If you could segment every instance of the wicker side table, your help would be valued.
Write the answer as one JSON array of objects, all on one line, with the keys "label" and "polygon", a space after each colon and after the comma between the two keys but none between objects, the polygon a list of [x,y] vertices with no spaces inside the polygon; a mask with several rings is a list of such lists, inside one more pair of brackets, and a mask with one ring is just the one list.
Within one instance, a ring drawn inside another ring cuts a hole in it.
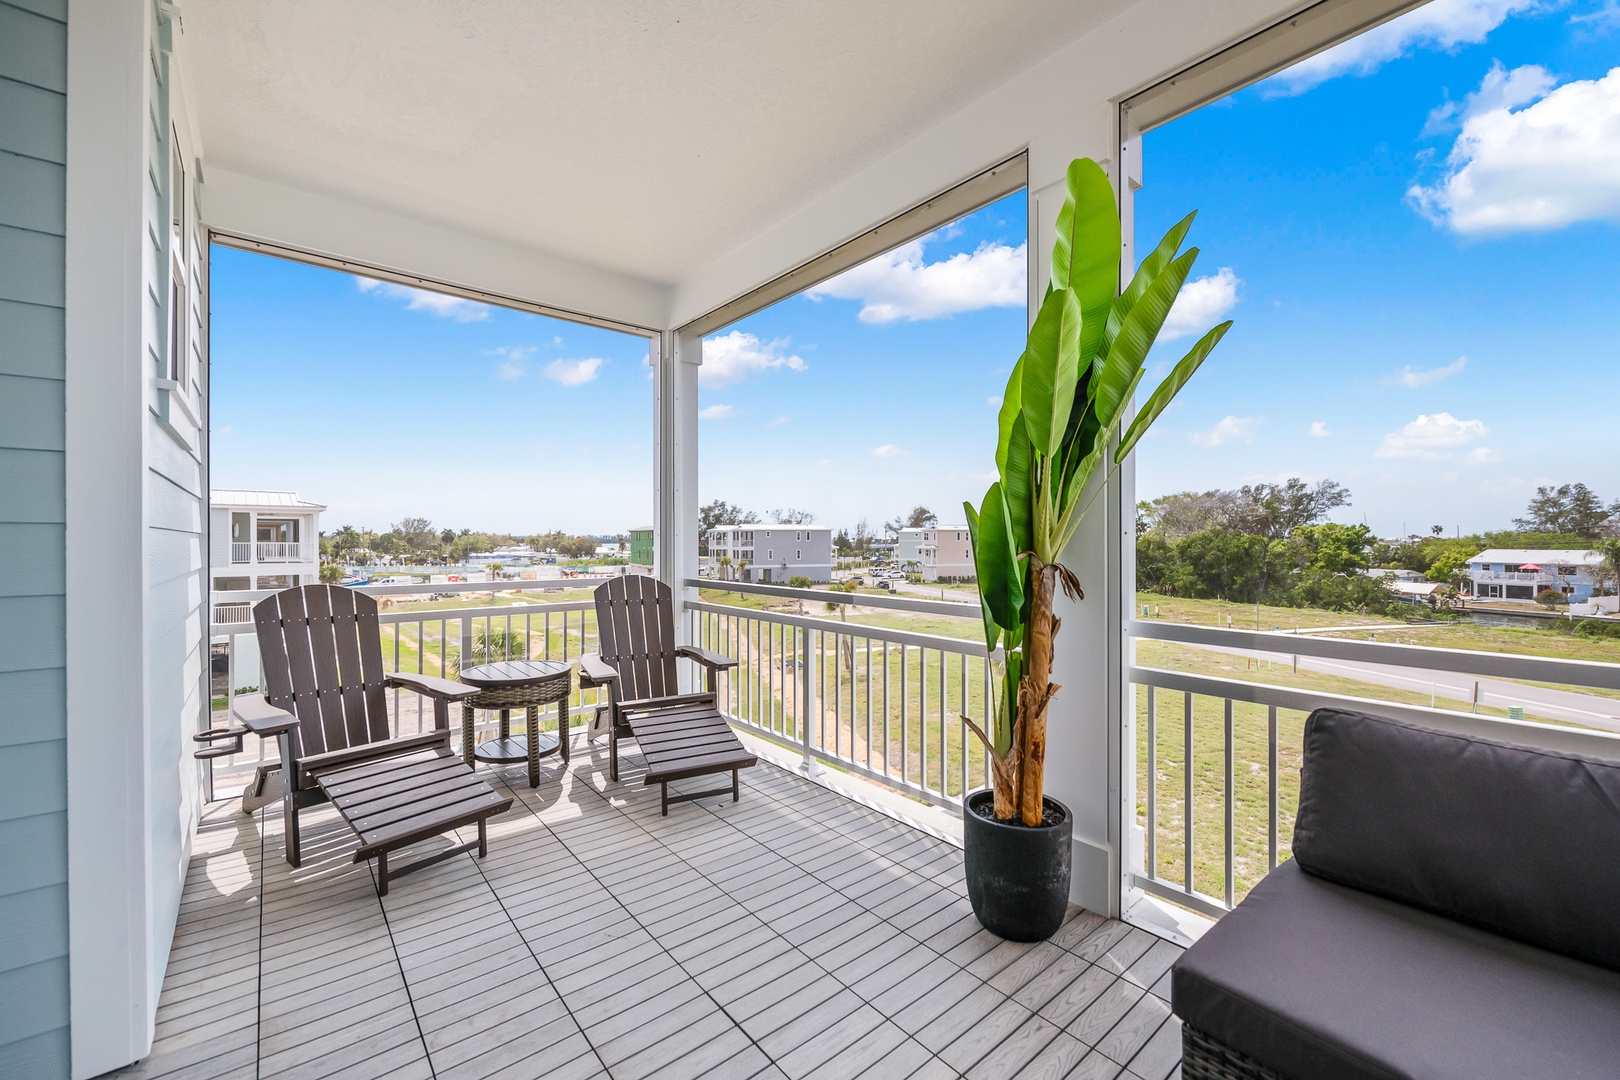
[{"label": "wicker side table", "polygon": [[[572,689],[571,667],[558,661],[504,661],[465,669],[458,674],[461,682],[481,688],[477,695],[462,701],[462,759],[471,767],[476,760],[497,765],[527,761],[529,787],[539,786],[539,758],[558,752],[565,765],[569,761],[568,702]],[[499,738],[474,745],[474,712],[479,709],[500,711]],[[539,707],[553,703],[558,704],[559,726],[557,735],[539,733]],[[510,737],[510,713],[513,708],[526,708],[526,739],[520,740]]]}]

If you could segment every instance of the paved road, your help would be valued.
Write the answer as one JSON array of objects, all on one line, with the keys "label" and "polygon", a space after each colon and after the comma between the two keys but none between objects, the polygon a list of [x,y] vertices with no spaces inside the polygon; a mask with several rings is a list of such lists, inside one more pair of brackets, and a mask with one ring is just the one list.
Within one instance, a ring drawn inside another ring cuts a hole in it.
[{"label": "paved road", "polygon": [[[1620,733],[1620,701],[1575,691],[1556,690],[1497,679],[1478,678],[1482,705],[1504,708],[1522,706],[1529,717],[1556,720]],[[1470,675],[1416,669],[1398,666],[1318,657],[1300,656],[1299,668],[1417,693],[1432,693],[1438,699],[1467,702],[1472,700],[1476,678]],[[1244,658],[1261,656],[1280,666],[1292,666],[1294,655],[1284,652],[1253,653],[1213,646],[1191,645]]]}]

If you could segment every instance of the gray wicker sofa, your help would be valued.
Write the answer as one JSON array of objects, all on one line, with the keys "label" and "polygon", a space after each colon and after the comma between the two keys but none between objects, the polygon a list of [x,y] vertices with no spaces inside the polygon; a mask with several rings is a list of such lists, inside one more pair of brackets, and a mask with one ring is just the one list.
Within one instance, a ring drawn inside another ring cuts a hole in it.
[{"label": "gray wicker sofa", "polygon": [[1268,1080],[1456,1080],[1620,1078],[1620,764],[1462,736],[1353,712],[1322,709],[1308,718],[1292,860],[1281,865],[1176,962],[1172,977],[1173,1010],[1183,1021],[1183,1079],[1264,1078]]}]

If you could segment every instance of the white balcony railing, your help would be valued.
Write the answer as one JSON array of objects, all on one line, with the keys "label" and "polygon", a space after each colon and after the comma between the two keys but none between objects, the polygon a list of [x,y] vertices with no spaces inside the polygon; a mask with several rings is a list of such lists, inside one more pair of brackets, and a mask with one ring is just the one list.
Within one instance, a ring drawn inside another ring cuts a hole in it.
[{"label": "white balcony railing", "polygon": [[244,564],[250,562],[252,557],[252,544],[245,542],[231,542],[230,561],[234,564]]},{"label": "white balcony railing", "polygon": [[257,546],[257,561],[264,563],[289,563],[306,561],[303,544],[298,542],[259,542]]},{"label": "white balcony railing", "polygon": [[[1215,651],[1275,664],[1285,671],[1307,656],[1386,675],[1405,669],[1420,683],[1446,682],[1446,673],[1468,675],[1474,700],[1458,702],[1458,711],[1133,665],[1127,678],[1138,687],[1126,749],[1126,782],[1135,785],[1136,825],[1141,834],[1127,855],[1132,883],[1148,893],[1217,918],[1245,896],[1250,886],[1288,855],[1297,800],[1304,718],[1314,708],[1334,706],[1403,719],[1420,725],[1608,759],[1620,758],[1620,735],[1589,728],[1558,726],[1481,714],[1477,709],[1525,703],[1517,686],[1500,680],[1620,691],[1620,665],[1266,632],[1230,630],[1182,624],[1132,621],[1126,631],[1135,638],[1174,642],[1204,655]],[[1601,723],[1612,701],[1593,696],[1591,720]]]},{"label": "white balcony railing", "polygon": [[215,605],[213,612],[213,622],[217,625],[225,625],[232,626],[253,623],[252,604],[245,602],[238,603],[220,603]]},{"label": "white balcony railing", "polygon": [[1530,584],[1545,583],[1551,584],[1556,580],[1553,574],[1545,572],[1513,572],[1491,571],[1475,571],[1472,575],[1473,580],[1478,582]]}]

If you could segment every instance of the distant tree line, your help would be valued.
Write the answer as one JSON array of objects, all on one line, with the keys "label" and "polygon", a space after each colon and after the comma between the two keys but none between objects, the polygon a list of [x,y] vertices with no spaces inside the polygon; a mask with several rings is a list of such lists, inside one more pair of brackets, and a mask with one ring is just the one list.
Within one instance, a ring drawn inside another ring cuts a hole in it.
[{"label": "distant tree line", "polygon": [[628,538],[623,534],[600,537],[574,535],[561,530],[525,535],[435,528],[429,520],[421,517],[407,517],[381,532],[346,525],[320,536],[321,559],[339,563],[361,563],[377,556],[386,556],[395,561],[421,565],[460,564],[474,553],[491,552],[500,547],[527,544],[538,551],[554,551],[568,558],[588,558],[594,555],[599,542],[626,544]]},{"label": "distant tree line", "polygon": [[1350,491],[1331,479],[1310,485],[1295,477],[1282,484],[1257,484],[1236,489],[1176,493],[1137,505],[1137,588],[1168,595],[1375,613],[1387,610],[1396,598],[1384,582],[1363,572],[1371,568],[1404,569],[1423,574],[1427,580],[1460,590],[1466,585],[1468,559],[1486,548],[1597,549],[1607,557],[1595,572],[1600,584],[1612,577],[1620,587],[1620,541],[1607,540],[1620,534],[1620,503],[1606,503],[1582,483],[1539,487],[1513,530],[1446,538],[1443,526],[1433,525],[1429,535],[1388,542],[1376,540],[1366,526],[1325,522],[1330,511],[1350,505]]}]

